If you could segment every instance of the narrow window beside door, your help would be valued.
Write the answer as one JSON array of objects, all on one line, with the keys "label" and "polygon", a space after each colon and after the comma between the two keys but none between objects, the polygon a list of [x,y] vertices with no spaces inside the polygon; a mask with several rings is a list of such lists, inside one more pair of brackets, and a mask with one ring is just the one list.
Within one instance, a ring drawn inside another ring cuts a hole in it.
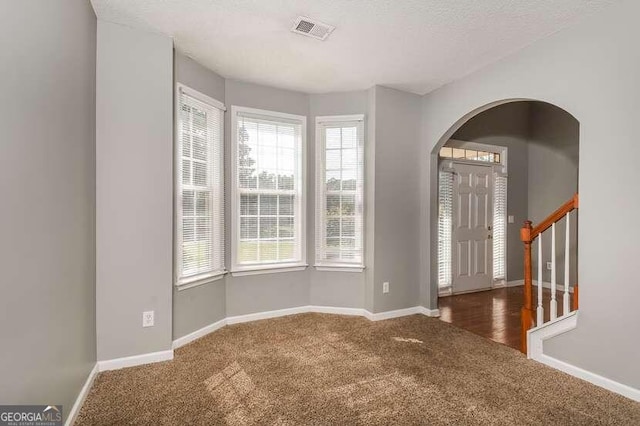
[{"label": "narrow window beside door", "polygon": [[223,181],[223,125],[224,107],[221,103],[182,85],[178,85],[177,107],[176,202],[176,285],[181,286],[202,282],[224,274],[224,254]]},{"label": "narrow window beside door", "polygon": [[506,280],[506,239],[507,217],[507,177],[495,173],[494,190],[493,239],[493,248],[494,252],[493,263],[493,275],[494,281],[499,281]]},{"label": "narrow window beside door", "polygon": [[452,233],[452,216],[453,178],[454,174],[450,171],[439,171],[439,194],[438,233],[438,282],[439,288],[446,288],[451,286],[452,272],[451,267],[452,259],[451,255]]}]

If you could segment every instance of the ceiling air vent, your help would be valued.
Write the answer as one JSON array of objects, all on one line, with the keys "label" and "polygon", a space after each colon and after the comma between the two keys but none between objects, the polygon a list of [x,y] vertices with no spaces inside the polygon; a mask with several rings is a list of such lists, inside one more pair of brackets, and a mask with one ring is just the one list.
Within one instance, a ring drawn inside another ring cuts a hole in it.
[{"label": "ceiling air vent", "polygon": [[321,40],[325,40],[331,33],[336,27],[317,21],[302,16],[297,18],[291,30],[292,32],[311,37]]}]

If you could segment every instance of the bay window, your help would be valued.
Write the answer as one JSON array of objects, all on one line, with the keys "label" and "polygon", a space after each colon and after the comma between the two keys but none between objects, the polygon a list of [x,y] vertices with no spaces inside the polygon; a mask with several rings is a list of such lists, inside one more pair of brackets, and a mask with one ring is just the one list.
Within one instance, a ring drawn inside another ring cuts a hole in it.
[{"label": "bay window", "polygon": [[232,110],[232,238],[231,245],[232,271],[235,275],[305,269],[306,265],[305,234],[305,176],[304,169],[306,117],[281,113],[234,106]]}]

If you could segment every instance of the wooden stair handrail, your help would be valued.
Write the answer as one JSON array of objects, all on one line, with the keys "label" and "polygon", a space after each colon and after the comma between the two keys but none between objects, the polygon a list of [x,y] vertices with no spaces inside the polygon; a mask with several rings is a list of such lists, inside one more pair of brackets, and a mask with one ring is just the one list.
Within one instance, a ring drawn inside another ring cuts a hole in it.
[{"label": "wooden stair handrail", "polygon": [[555,223],[562,219],[565,215],[574,210],[578,208],[579,201],[579,197],[576,192],[573,197],[564,204],[558,209],[546,218],[535,227],[531,230],[530,237],[532,242],[539,234],[545,231],[549,228]]},{"label": "wooden stair handrail", "polygon": [[[527,352],[527,331],[533,327],[534,323],[533,299],[532,288],[532,266],[531,251],[532,241],[542,233],[564,217],[570,212],[578,208],[579,199],[577,192],[573,197],[535,227],[532,226],[532,222],[528,220],[524,222],[521,232],[521,239],[524,244],[524,283],[523,306],[521,310],[521,351],[526,354]],[[576,284],[574,291],[574,309],[577,309],[578,303],[578,290]]]}]

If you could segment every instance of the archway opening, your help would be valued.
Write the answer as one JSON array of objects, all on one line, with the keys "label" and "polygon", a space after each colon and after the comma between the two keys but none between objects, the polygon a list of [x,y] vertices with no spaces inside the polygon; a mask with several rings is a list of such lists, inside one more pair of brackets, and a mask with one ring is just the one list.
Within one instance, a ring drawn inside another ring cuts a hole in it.
[{"label": "archway opening", "polygon": [[[524,278],[523,245],[520,239],[520,230],[525,219],[538,224],[578,191],[579,123],[572,115],[560,108],[545,102],[518,99],[498,102],[479,109],[460,120],[441,140],[431,155],[437,181],[432,199],[436,205],[431,214],[431,229],[436,241],[432,241],[432,294],[437,294],[441,319],[515,348],[520,347],[520,310],[522,306],[522,286]],[[561,290],[564,285],[565,252],[569,253],[569,283],[577,283],[577,220],[570,227],[570,250],[564,250],[564,241],[556,241],[555,262],[560,268],[546,268],[552,259],[551,240],[542,244],[541,283],[554,281]],[[564,223],[559,223],[557,232],[564,236]],[[536,256],[533,260],[533,272],[539,271]],[[542,298],[551,298],[551,291],[546,288]],[[550,279],[553,272],[557,280]]]}]

